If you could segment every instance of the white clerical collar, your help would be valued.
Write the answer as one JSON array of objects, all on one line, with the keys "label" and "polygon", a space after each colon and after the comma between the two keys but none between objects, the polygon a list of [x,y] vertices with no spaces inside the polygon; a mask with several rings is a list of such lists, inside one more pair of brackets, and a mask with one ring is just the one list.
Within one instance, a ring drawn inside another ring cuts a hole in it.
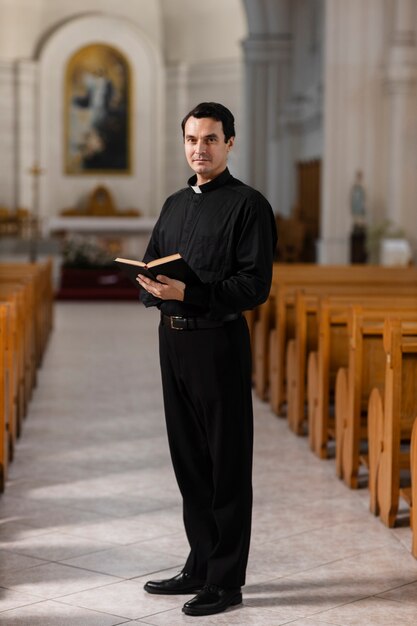
[{"label": "white clerical collar", "polygon": [[191,186],[191,187],[195,194],[196,193],[202,193],[202,192],[199,186]]}]

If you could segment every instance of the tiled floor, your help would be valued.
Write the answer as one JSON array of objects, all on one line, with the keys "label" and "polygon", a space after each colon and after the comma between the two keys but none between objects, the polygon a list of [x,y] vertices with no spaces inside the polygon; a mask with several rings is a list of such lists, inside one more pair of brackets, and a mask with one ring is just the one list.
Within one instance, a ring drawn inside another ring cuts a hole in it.
[{"label": "tiled floor", "polygon": [[335,478],[333,461],[319,461],[309,452],[306,440],[291,435],[284,420],[276,418],[265,405],[255,401],[256,430],[254,527],[247,585],[244,590],[244,606],[210,618],[185,617],[181,612],[184,597],[153,597],[142,591],[143,582],[156,572],[163,577],[178,572],[188,551],[182,527],[180,501],[170,465],[163,419],[157,357],[155,313],[135,304],[65,304],[57,305],[55,327],[11,470],[6,493],[0,497],[0,619],[1,625],[54,626],[107,626],[126,623],[171,626],[189,623],[208,624],[320,626],[417,625],[417,561],[410,556],[411,532],[406,526],[390,531],[368,513],[366,489],[351,493]]}]

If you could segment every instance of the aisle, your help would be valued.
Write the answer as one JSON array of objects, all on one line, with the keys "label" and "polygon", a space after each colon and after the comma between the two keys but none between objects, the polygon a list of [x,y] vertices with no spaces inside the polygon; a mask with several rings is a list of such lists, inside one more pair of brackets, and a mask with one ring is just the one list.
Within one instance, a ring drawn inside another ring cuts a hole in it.
[{"label": "aisle", "polygon": [[367,512],[367,491],[349,492],[334,476],[334,462],[316,460],[308,450],[306,440],[291,435],[285,423],[270,413],[268,406],[255,401],[256,424],[255,467],[255,500],[252,547],[244,598],[245,606],[211,618],[184,617],[180,610],[185,597],[154,597],[143,592],[143,582],[156,572],[163,577],[176,573],[183,563],[187,548],[182,527],[180,502],[170,465],[163,419],[156,341],[156,315],[135,303],[103,304],[62,303],[57,306],[55,327],[10,473],[6,494],[0,497],[0,619],[1,626],[109,626],[119,624],[143,624],[162,626],[224,624],[277,626],[290,623],[295,626],[391,624],[416,625],[417,608],[417,562],[409,555],[411,536],[409,527],[387,530]]}]

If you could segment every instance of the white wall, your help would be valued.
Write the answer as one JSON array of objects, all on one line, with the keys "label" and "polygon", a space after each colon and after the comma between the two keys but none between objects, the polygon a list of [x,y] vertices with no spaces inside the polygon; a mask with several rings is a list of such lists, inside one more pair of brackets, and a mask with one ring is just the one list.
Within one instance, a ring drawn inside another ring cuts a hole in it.
[{"label": "white wall", "polygon": [[194,0],[160,0],[161,4],[164,33],[163,47],[165,59],[168,64],[186,63],[191,65],[195,63],[237,59],[241,56],[240,41],[244,36],[247,30],[246,21],[242,0],[212,0],[205,2],[201,2]]},{"label": "white wall", "polygon": [[95,12],[102,14],[108,14],[126,18],[141,28],[144,34],[157,45],[161,46],[162,36],[162,25],[160,13],[160,5],[159,0],[13,0],[0,0],[0,59],[32,58],[35,53],[42,39],[46,37],[49,32],[68,19],[88,13]]}]

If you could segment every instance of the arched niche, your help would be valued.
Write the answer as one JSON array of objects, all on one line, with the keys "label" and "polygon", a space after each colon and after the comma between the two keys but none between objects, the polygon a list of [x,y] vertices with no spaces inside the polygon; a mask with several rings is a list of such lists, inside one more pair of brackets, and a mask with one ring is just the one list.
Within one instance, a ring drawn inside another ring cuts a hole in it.
[{"label": "arched niche", "polygon": [[[105,184],[111,189],[120,207],[137,207],[146,215],[157,214],[161,203],[162,174],[163,110],[163,69],[159,52],[135,25],[124,19],[105,15],[89,15],[73,19],[54,31],[44,43],[39,54],[39,64],[37,128],[38,145],[36,152],[44,173],[40,180],[39,203],[41,217],[45,220],[56,215],[64,207],[69,207],[84,197],[98,184]],[[96,43],[105,44],[118,50],[130,64],[132,79],[130,145],[131,166],[128,173],[112,173],[96,172],[68,175],[65,166],[65,80],[67,64],[78,50]]]}]

